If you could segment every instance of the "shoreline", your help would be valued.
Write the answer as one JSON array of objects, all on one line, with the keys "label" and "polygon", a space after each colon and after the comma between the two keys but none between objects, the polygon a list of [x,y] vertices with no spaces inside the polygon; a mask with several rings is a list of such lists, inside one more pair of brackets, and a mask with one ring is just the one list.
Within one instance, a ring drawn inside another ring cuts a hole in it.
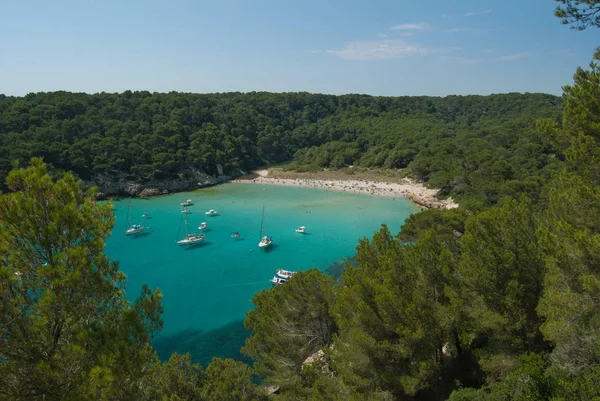
[{"label": "shoreline", "polygon": [[427,208],[448,209],[457,208],[458,204],[451,198],[441,200],[436,197],[438,190],[427,188],[422,184],[407,178],[403,178],[400,182],[387,182],[370,180],[352,179],[331,179],[299,178],[285,178],[269,177],[269,169],[252,171],[257,177],[245,179],[240,178],[229,181],[232,183],[247,183],[269,185],[276,185],[296,187],[305,187],[344,192],[353,193],[360,195],[375,196],[397,197],[408,198],[418,205]]}]

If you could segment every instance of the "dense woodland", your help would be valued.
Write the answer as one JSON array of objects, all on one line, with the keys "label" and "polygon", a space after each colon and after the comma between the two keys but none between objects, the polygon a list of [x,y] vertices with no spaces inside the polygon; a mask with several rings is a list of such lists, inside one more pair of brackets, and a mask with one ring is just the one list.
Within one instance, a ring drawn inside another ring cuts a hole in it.
[{"label": "dense woodland", "polygon": [[[447,400],[600,400],[600,136],[600,51],[588,69],[577,69],[572,85],[565,86],[562,101],[547,95],[501,95],[488,97],[406,98],[339,97],[302,94],[196,95],[127,93],[119,95],[38,94],[1,100],[2,164],[5,176],[14,160],[31,165],[7,173],[6,192],[0,195],[0,399],[5,400]],[[439,186],[462,201],[460,209],[428,210],[412,215],[397,234],[384,227],[372,238],[359,240],[354,263],[347,265],[340,282],[315,269],[300,272],[284,285],[256,294],[244,325],[253,332],[242,351],[254,361],[253,366],[217,357],[206,368],[193,363],[188,355],[174,355],[167,361],[159,361],[150,343],[162,326],[161,291],[145,288],[133,304],[124,300],[124,275],[102,252],[115,220],[109,203],[96,203],[96,193],[66,169],[81,177],[121,170],[133,175],[173,174],[185,162],[210,171],[212,163],[246,167],[294,158],[290,168],[342,167],[346,165],[406,167],[410,173]],[[560,1],[559,16],[577,27],[600,26],[600,1]],[[208,102],[205,114],[194,114],[183,99]],[[156,105],[143,119],[135,114],[145,101]],[[279,393],[267,395],[266,386],[275,386]],[[162,112],[160,98],[173,103]]]},{"label": "dense woodland", "polygon": [[33,157],[41,157],[56,168],[74,172],[84,180],[96,175],[129,177],[143,182],[156,178],[173,177],[191,167],[215,174],[217,164],[221,164],[226,172],[239,168],[247,170],[264,165],[293,161],[288,167],[299,170],[322,168],[342,169],[350,165],[367,168],[406,169],[406,173],[463,201],[481,205],[494,203],[502,196],[528,191],[533,197],[539,191],[540,183],[549,177],[556,152],[549,141],[535,130],[536,119],[547,118],[560,122],[561,98],[540,94],[510,94],[486,96],[412,97],[374,97],[363,95],[332,96],[303,93],[233,93],[205,95],[178,93],[125,92],[120,94],[94,94],[55,92],[32,94],[22,97],[0,97],[0,182],[4,181],[15,160],[24,165]]}]

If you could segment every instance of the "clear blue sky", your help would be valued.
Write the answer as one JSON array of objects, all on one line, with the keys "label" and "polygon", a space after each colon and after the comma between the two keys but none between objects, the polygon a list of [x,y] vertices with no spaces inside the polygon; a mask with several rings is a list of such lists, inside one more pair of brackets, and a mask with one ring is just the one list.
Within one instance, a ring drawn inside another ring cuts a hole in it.
[{"label": "clear blue sky", "polygon": [[512,92],[543,92],[560,94],[562,85],[571,83],[576,66],[587,66],[596,46],[600,45],[600,29],[594,28],[579,33],[570,29],[552,15],[556,4],[553,0],[360,0],[172,0],[168,1],[134,0],[0,0],[0,94],[23,95],[30,92],[61,90],[90,92],[134,90],[199,92],[254,91],[304,91],[335,94],[364,93],[375,95],[423,95],[482,94]]}]

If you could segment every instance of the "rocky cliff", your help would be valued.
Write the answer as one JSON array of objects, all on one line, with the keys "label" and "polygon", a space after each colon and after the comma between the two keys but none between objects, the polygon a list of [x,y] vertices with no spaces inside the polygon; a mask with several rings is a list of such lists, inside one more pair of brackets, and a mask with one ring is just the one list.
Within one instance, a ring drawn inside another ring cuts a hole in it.
[{"label": "rocky cliff", "polygon": [[137,179],[127,175],[96,175],[91,179],[86,181],[86,184],[98,187],[99,195],[100,200],[115,196],[142,197],[140,198],[162,195],[174,192],[181,192],[214,185],[225,182],[233,178],[245,175],[244,171],[236,169],[229,172],[229,175],[223,175],[213,176],[196,169],[188,169],[181,172],[176,176],[167,178],[147,180]]}]

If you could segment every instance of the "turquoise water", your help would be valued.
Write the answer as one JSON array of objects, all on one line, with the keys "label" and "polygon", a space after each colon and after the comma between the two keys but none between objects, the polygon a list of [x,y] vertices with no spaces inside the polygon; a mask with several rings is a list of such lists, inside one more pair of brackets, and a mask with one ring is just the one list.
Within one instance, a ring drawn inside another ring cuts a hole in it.
[{"label": "turquoise water", "polygon": [[[401,198],[374,197],[317,189],[233,183],[186,193],[180,193],[148,200],[136,199],[114,202],[116,221],[112,236],[107,241],[106,253],[114,260],[118,260],[121,268],[127,275],[127,297],[132,300],[139,295],[142,283],[163,292],[164,328],[154,345],[162,359],[174,352],[190,352],[195,360],[206,365],[212,356],[242,358],[238,352],[248,334],[243,327],[244,313],[252,308],[251,297],[258,291],[269,288],[275,269],[302,270],[314,267],[324,270],[344,258],[352,257],[359,237],[371,237],[385,222],[393,233],[398,232],[404,220],[419,209],[409,200]],[[188,216],[190,231],[196,232],[200,222],[207,222],[206,239],[201,245],[194,247],[179,247],[174,242],[185,235],[185,219],[179,203],[191,198],[194,203]],[[134,223],[141,223],[151,227],[148,233],[126,237],[124,233],[128,225],[127,218],[130,203]],[[264,233],[273,237],[274,245],[267,251],[258,248],[262,210],[265,206]],[[306,225],[308,234],[295,233],[295,227]],[[210,209],[218,210],[219,216],[210,217],[203,214]],[[241,233],[241,240],[230,238],[234,230]],[[153,219],[141,219],[143,212],[149,213]]]}]

